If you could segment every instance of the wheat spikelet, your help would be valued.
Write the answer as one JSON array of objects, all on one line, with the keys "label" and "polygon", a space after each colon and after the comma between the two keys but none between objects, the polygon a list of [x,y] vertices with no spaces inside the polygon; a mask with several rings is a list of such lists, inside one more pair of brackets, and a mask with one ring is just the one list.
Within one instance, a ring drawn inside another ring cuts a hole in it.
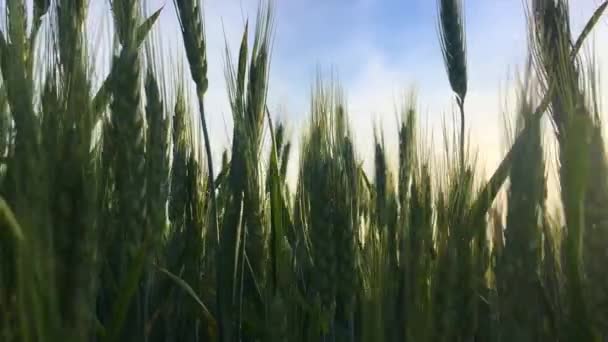
[{"label": "wheat spikelet", "polygon": [[123,147],[118,150],[115,170],[119,204],[120,215],[134,231],[130,232],[139,235],[136,231],[144,224],[146,215],[145,200],[145,134],[143,116],[140,106],[140,67],[137,52],[125,51],[117,67],[121,70],[120,75],[114,81],[114,96],[111,106],[113,123]]},{"label": "wheat spikelet", "polygon": [[597,123],[593,129],[590,151],[591,164],[590,169],[594,171],[589,175],[589,183],[585,200],[585,220],[586,228],[583,242],[584,246],[584,255],[583,259],[585,270],[589,302],[593,311],[594,321],[605,338],[608,334],[608,316],[600,303],[606,302],[608,294],[607,288],[608,280],[602,266],[608,259],[608,252],[606,245],[608,238],[608,216],[604,208],[608,205],[608,157],[604,148],[604,141],[601,134],[601,124]]},{"label": "wheat spikelet", "polygon": [[198,0],[174,0],[175,5],[180,23],[186,54],[190,67],[192,77],[197,87],[198,94],[204,94],[208,88],[206,49],[206,44],[204,36],[204,27],[202,19],[202,9]]},{"label": "wheat spikelet", "polygon": [[444,62],[447,71],[450,84],[452,89],[457,94],[457,101],[460,111],[460,160],[462,169],[464,170],[465,146],[465,124],[464,105],[467,89],[466,37],[464,29],[464,18],[462,0],[439,0],[439,18],[440,31],[439,35]]},{"label": "wheat spikelet", "polygon": [[459,102],[463,103],[467,92],[467,74],[466,53],[464,25],[462,2],[461,0],[439,0],[440,32],[440,39],[443,56],[452,90],[457,94]]},{"label": "wheat spikelet", "polygon": [[151,219],[150,228],[154,230],[155,239],[159,239],[164,233],[167,222],[166,209],[166,204],[168,200],[169,188],[168,180],[169,176],[169,120],[164,114],[163,103],[156,79],[151,70],[149,70],[146,77],[145,89],[146,95],[146,120],[148,124],[146,161],[148,198],[148,214]]},{"label": "wheat spikelet", "polygon": [[[83,27],[87,14],[88,0],[71,0],[69,1],[58,1],[56,5],[57,7],[57,27],[59,38],[59,54],[66,76],[76,72],[75,68],[84,68],[84,36],[83,35],[84,31]],[[36,10],[43,4],[37,4],[35,8]],[[39,3],[42,1],[35,1]],[[69,78],[67,81],[70,82]]]},{"label": "wheat spikelet", "polygon": [[169,218],[172,224],[173,229],[179,231],[183,231],[185,221],[187,196],[184,181],[187,175],[188,148],[187,144],[188,138],[188,121],[185,103],[185,99],[181,91],[179,91],[177,97],[173,113],[172,126],[172,156],[171,177],[169,207]]}]

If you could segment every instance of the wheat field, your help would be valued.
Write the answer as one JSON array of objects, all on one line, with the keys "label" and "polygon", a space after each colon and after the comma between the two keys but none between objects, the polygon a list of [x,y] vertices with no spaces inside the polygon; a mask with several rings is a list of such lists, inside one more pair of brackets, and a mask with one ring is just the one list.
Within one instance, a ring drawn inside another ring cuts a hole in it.
[{"label": "wheat field", "polygon": [[[93,0],[2,0],[4,17],[0,34],[0,341],[338,341],[605,341],[608,337],[608,194],[608,165],[594,68],[580,56],[581,47],[608,7],[608,1],[601,1],[579,37],[571,35],[568,0],[528,0],[529,61],[518,89],[512,145],[490,178],[479,173],[466,136],[468,71],[466,32],[462,0],[437,0],[438,38],[457,113],[453,127],[443,132],[445,143],[441,167],[428,157],[415,98],[405,99],[399,113],[397,166],[391,167],[382,131],[375,134],[372,172],[366,172],[352,134],[347,105],[340,83],[320,74],[313,86],[306,124],[299,128],[302,139],[296,147],[287,131],[288,122],[281,121],[267,106],[274,15],[272,4],[262,2],[257,16],[245,26],[237,52],[226,48],[226,65],[208,65],[204,10],[199,0],[177,0],[144,18],[145,0],[111,0],[114,49],[109,69],[101,77],[92,60],[85,19]],[[220,165],[214,165],[207,121],[214,114],[204,110],[209,68],[224,68],[233,123],[230,146],[225,146]],[[150,35],[162,11],[172,11],[179,24],[185,65],[166,63]],[[548,204],[547,136],[555,138],[559,203],[556,208]],[[295,186],[287,184],[288,164],[298,165]]]}]

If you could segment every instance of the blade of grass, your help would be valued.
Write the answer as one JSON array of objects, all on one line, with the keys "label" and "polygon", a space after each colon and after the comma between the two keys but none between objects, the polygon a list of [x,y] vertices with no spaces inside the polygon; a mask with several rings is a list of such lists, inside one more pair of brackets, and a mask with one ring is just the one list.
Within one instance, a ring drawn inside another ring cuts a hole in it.
[{"label": "blade of grass", "polygon": [[212,319],[213,317],[211,313],[207,307],[192,288],[189,284],[179,277],[166,269],[161,267],[156,266],[159,271],[167,276],[172,280],[183,290],[200,306],[207,319]]}]

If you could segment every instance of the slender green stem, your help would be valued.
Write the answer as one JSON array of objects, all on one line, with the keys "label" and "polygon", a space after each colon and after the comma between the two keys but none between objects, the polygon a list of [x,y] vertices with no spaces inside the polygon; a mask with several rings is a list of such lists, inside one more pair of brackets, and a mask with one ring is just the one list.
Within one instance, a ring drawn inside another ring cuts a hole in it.
[{"label": "slender green stem", "polygon": [[216,253],[216,262],[217,294],[216,298],[218,314],[217,317],[218,325],[220,328],[220,342],[223,335],[222,330],[224,326],[223,321],[223,314],[222,312],[224,303],[221,303],[220,288],[222,285],[221,280],[222,264],[220,242],[218,224],[217,199],[215,195],[215,181],[210,140],[207,126],[203,100],[204,96],[204,90],[199,88],[197,94],[202,128],[208,169],[208,186],[211,203],[212,229],[215,235]]},{"label": "slender green stem", "polygon": [[200,113],[201,123],[203,131],[204,142],[206,155],[206,159],[208,167],[208,177],[211,201],[212,227],[215,235],[216,241],[219,245],[218,217],[217,208],[217,202],[215,194],[215,181],[211,148],[207,125],[206,122],[206,116],[205,114],[203,96],[204,98],[203,92],[199,91],[198,94],[198,100]]},{"label": "slender green stem", "polygon": [[461,169],[464,173],[465,167],[465,122],[464,103],[464,99],[459,99],[458,104],[460,112],[460,163]]}]

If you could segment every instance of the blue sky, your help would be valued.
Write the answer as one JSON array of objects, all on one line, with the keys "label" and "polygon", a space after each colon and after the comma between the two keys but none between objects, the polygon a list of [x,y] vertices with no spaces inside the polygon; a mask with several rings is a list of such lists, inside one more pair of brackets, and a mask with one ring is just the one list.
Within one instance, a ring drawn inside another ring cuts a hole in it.
[{"label": "blue sky", "polygon": [[[421,124],[436,138],[441,135],[442,121],[453,110],[453,99],[443,65],[437,35],[436,0],[274,0],[275,19],[274,42],[270,76],[269,104],[272,111],[289,122],[295,139],[299,138],[299,128],[307,119],[310,90],[319,67],[327,73],[335,69],[345,91],[353,128],[359,144],[359,155],[369,161],[372,151],[373,125],[380,122],[384,128],[389,151],[395,151],[395,106],[403,102],[404,94],[413,88],[417,92]],[[513,88],[513,71],[525,63],[526,33],[525,0],[465,0],[469,74],[469,92],[467,98],[467,127],[473,149],[479,151],[481,166],[491,170],[504,152],[502,114],[514,96],[508,96]],[[246,18],[253,24],[259,0],[204,0],[208,46],[210,87],[206,101],[216,158],[229,140],[231,123],[224,80],[224,48],[227,41],[230,50],[236,53]],[[178,51],[181,47],[171,0],[151,0],[148,6],[152,9],[165,5],[157,30],[169,51]],[[601,0],[570,0],[573,30],[576,34]],[[608,52],[601,44],[608,36],[608,19],[603,19],[594,34],[599,63],[603,70]]]}]

